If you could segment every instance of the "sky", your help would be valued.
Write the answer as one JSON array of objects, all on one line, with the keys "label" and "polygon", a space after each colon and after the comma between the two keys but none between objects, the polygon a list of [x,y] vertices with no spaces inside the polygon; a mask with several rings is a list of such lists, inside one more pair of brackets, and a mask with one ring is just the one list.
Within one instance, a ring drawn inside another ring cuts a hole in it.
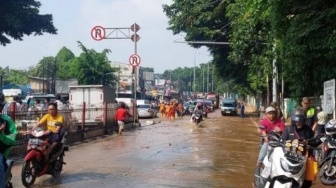
[{"label": "sky", "polygon": [[[40,8],[40,14],[52,14],[54,26],[59,30],[57,36],[45,33],[41,36],[25,36],[22,41],[18,41],[11,39],[11,43],[5,46],[0,46],[0,66],[4,67],[8,66],[12,69],[26,69],[31,66],[35,66],[43,57],[52,56],[56,56],[59,51],[63,46],[71,50],[77,57],[81,52],[77,42],[78,41],[82,42],[87,48],[100,52],[105,49],[109,49],[112,51],[108,56],[109,61],[124,63],[129,63],[129,57],[134,54],[135,48],[134,42],[129,39],[107,39],[100,41],[94,40],[91,36],[91,29],[96,26],[101,26],[105,28],[128,28],[136,22],[140,27],[138,34],[141,38],[137,43],[137,53],[141,58],[140,66],[145,67],[153,67],[155,73],[162,73],[166,70],[172,70],[179,67],[191,67],[206,63],[212,59],[206,47],[195,49],[190,46],[186,43],[177,43],[173,41],[184,41],[183,34],[173,35],[172,31],[168,29],[168,19],[162,9],[163,4],[171,4],[173,0],[71,0],[59,0],[55,1],[45,0],[41,0],[42,5]],[[108,33],[113,30],[107,30],[107,35]]]}]

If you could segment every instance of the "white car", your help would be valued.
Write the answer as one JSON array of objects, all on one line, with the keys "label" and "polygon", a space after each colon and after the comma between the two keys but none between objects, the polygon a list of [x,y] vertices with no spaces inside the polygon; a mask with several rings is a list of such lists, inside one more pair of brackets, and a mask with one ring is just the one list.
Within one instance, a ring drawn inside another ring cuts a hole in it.
[{"label": "white car", "polygon": [[157,110],[152,107],[152,105],[148,104],[139,104],[141,105],[137,105],[138,113],[139,118],[152,118],[157,117]]}]

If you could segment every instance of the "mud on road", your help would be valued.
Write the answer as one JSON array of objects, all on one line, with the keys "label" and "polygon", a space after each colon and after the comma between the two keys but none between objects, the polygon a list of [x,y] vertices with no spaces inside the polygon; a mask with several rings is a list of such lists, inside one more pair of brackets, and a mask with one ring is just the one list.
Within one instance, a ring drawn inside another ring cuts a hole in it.
[{"label": "mud on road", "polygon": [[[162,122],[152,125],[141,124],[144,126],[126,132],[121,136],[109,135],[75,145],[70,147],[70,151],[66,153],[64,170],[59,178],[55,179],[48,175],[38,178],[33,187],[75,188],[84,187],[106,188],[115,187],[197,187],[223,187],[228,188],[232,187],[243,188],[252,187],[253,173],[257,157],[259,139],[255,124],[249,117],[243,118],[236,116],[228,116],[222,117],[218,111],[209,114],[209,118],[205,119],[200,129],[188,121],[190,117],[178,118],[174,121],[168,121],[161,118],[154,119]],[[18,160],[13,170],[13,176],[14,187],[23,187],[20,178],[21,165]]]}]

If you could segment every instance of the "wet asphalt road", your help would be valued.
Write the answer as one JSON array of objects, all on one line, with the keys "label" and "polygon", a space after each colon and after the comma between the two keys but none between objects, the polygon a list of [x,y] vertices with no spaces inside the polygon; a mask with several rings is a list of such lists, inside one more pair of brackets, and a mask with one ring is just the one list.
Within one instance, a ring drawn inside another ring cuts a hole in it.
[{"label": "wet asphalt road", "polygon": [[[160,123],[146,126],[144,122],[142,127],[126,132],[121,136],[110,135],[92,140],[79,144],[70,147],[70,151],[66,153],[64,170],[59,178],[55,179],[47,175],[38,178],[33,187],[74,188],[92,187],[97,188],[126,187],[134,188],[169,187],[202,187],[249,188],[252,184],[254,167],[258,152],[258,136],[255,123],[248,117],[242,119],[238,117],[229,116],[221,117],[219,110],[210,114],[199,129],[189,122],[189,117],[179,118],[174,121],[164,120]],[[21,165],[18,160],[13,170],[13,179],[14,187],[23,187],[20,178]],[[158,117],[155,121],[162,119]]]}]

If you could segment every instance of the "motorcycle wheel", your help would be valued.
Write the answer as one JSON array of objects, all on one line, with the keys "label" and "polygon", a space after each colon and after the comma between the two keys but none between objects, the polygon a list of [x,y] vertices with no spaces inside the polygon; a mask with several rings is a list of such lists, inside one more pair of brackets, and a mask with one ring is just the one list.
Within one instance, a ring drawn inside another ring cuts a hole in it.
[{"label": "motorcycle wheel", "polygon": [[36,179],[36,176],[33,171],[34,171],[35,167],[34,169],[33,162],[31,161],[27,161],[23,164],[21,174],[21,178],[22,184],[26,187],[31,187],[34,183]]},{"label": "motorcycle wheel", "polygon": [[60,156],[54,161],[52,165],[53,165],[53,171],[52,176],[54,177],[58,177],[60,175],[63,168],[64,160],[63,162],[63,157],[62,155]]},{"label": "motorcycle wheel", "polygon": [[330,162],[331,163],[334,161],[330,160],[327,160],[321,167],[318,173],[319,173],[320,181],[325,185],[336,185],[336,167],[334,163],[332,166],[330,172],[328,172],[326,171]]}]

